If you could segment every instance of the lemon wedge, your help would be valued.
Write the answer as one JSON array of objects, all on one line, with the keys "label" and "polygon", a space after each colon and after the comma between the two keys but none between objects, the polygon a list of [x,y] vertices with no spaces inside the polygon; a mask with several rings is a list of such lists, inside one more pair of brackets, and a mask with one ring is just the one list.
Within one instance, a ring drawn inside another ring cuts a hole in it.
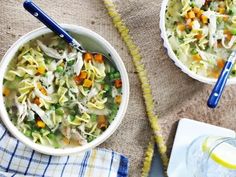
[{"label": "lemon wedge", "polygon": [[[221,143],[220,143],[219,138],[221,137],[210,137],[206,138],[202,145],[202,148],[203,152],[208,153],[212,150],[212,148],[218,144],[219,144],[216,148],[214,148],[210,155],[210,158],[218,164],[222,165],[224,167],[229,169],[236,170],[236,147],[233,146],[225,142]],[[222,142],[222,139],[221,140]]]}]

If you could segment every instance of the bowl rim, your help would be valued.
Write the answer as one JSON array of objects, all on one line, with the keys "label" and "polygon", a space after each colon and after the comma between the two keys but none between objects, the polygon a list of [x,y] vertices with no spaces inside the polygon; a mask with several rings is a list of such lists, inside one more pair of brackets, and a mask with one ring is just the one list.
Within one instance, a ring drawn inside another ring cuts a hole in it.
[{"label": "bowl rim", "polygon": [[[213,85],[214,84],[217,82],[217,79],[207,77],[199,75],[190,70],[184,63],[180,61],[173,51],[168,39],[166,31],[166,25],[165,27],[166,20],[165,16],[169,0],[163,0],[161,6],[160,16],[159,27],[161,31],[161,37],[163,40],[163,44],[167,51],[168,56],[173,60],[176,66],[182,70],[182,72],[183,72],[192,78],[201,82],[204,83]],[[226,85],[235,84],[236,84],[236,77],[234,78],[228,78]]]},{"label": "bowl rim", "polygon": [[[129,96],[129,81],[127,71],[123,62],[116,50],[114,49],[108,41],[101,36],[95,32],[87,28],[80,26],[69,24],[59,24],[65,29],[74,33],[85,35],[92,39],[101,44],[103,48],[111,54],[113,60],[121,75],[121,79],[123,84],[122,87],[122,101],[119,108],[118,112],[115,118],[111,124],[105,132],[104,132],[97,138],[91,142],[84,145],[76,147],[60,148],[57,149],[52,147],[39,144],[35,143],[18,130],[15,126],[11,121],[6,110],[4,102],[4,98],[2,94],[0,94],[0,113],[1,119],[11,134],[27,146],[39,152],[44,154],[58,156],[67,155],[75,153],[80,153],[91,149],[99,145],[109,138],[119,126],[125,115],[128,106]],[[40,27],[24,35],[15,42],[7,51],[3,57],[0,63],[1,72],[0,77],[0,93],[2,93],[3,85],[3,79],[9,63],[12,59],[19,47],[28,42],[29,40],[34,39],[44,34],[52,32],[51,30],[46,27]]]}]

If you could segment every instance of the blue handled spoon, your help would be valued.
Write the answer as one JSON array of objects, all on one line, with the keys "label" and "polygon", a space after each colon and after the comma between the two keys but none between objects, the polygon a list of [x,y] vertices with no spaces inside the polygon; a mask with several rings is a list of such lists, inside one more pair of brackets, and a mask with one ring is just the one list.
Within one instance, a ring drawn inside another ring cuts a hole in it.
[{"label": "blue handled spoon", "polygon": [[231,70],[235,62],[236,58],[236,51],[233,51],[230,55],[224,66],[216,83],[210,95],[207,103],[208,107],[213,108],[215,108],[217,105],[223,92],[225,85],[229,76],[231,72]]},{"label": "blue handled spoon", "polygon": [[[73,47],[82,53],[86,53],[89,51],[86,51],[76,39],[75,39],[67,32],[56,22],[51,18],[44,12],[31,0],[25,0],[23,4],[24,8],[35,17],[50,29],[63,39]],[[100,53],[94,52],[88,52],[95,55],[98,54],[100,54],[104,57],[102,58],[108,59],[108,57],[104,56],[105,55]],[[109,58],[109,62],[114,63],[110,60]],[[109,53],[108,55],[110,55]]]}]

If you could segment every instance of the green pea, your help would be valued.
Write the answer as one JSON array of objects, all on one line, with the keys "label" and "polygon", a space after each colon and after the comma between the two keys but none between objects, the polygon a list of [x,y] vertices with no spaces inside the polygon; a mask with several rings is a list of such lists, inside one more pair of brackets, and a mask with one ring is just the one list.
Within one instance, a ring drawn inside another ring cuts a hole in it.
[{"label": "green pea", "polygon": [[231,33],[234,35],[236,35],[236,29],[234,28],[235,29],[231,29]]},{"label": "green pea", "polygon": [[110,73],[114,73],[115,71],[115,70],[112,66],[110,69]]},{"label": "green pea", "polygon": [[57,66],[56,71],[56,72],[60,73],[64,71],[64,68],[61,66]]},{"label": "green pea", "polygon": [[190,33],[191,30],[187,28],[185,30],[186,33]]},{"label": "green pea", "polygon": [[115,75],[111,73],[109,76],[109,77],[112,81],[115,77],[113,76]]},{"label": "green pea", "polygon": [[92,122],[96,122],[97,120],[97,116],[94,114],[92,114],[90,118]]},{"label": "green pea", "polygon": [[236,71],[232,71],[231,74],[231,75],[235,76],[236,75]]},{"label": "green pea", "polygon": [[60,104],[55,104],[54,107],[57,108],[55,109],[60,108]]},{"label": "green pea", "polygon": [[56,109],[55,106],[51,105],[50,108],[50,110],[55,110]]},{"label": "green pea", "polygon": [[69,115],[69,119],[72,121],[76,120],[75,119],[75,116],[73,115]]},{"label": "green pea", "polygon": [[192,49],[191,51],[191,55],[192,53],[194,55],[198,53],[196,49]]},{"label": "green pea", "polygon": [[70,110],[70,114],[72,115],[76,115],[76,111],[74,110]]},{"label": "green pea", "polygon": [[55,148],[59,148],[60,146],[55,135],[51,133],[51,134],[48,135],[48,137],[51,141],[51,142]]},{"label": "green pea", "polygon": [[44,56],[45,60],[44,60],[46,64],[50,64],[52,60],[53,59],[47,56]]},{"label": "green pea", "polygon": [[25,134],[24,132],[25,136],[30,137],[31,135],[31,131],[30,130],[26,130]]},{"label": "green pea", "polygon": [[103,80],[98,83],[102,84],[105,84],[105,81]]},{"label": "green pea", "polygon": [[191,7],[194,7],[195,5],[194,1],[193,3],[192,1],[190,4]]},{"label": "green pea", "polygon": [[46,132],[46,129],[42,129],[44,128],[40,129],[40,133],[42,134]]},{"label": "green pea", "polygon": [[93,140],[97,137],[92,136],[90,136],[87,138],[88,142],[94,141]]},{"label": "green pea", "polygon": [[74,64],[75,60],[71,60],[66,63],[70,66],[72,66]]},{"label": "green pea", "polygon": [[44,75],[44,77],[48,77],[48,73],[46,72]]},{"label": "green pea", "polygon": [[113,121],[117,114],[117,111],[112,111],[108,117],[108,122],[111,123]]},{"label": "green pea", "polygon": [[110,87],[107,83],[106,85],[105,83],[104,88],[105,91],[109,91],[110,89]]},{"label": "green pea", "polygon": [[60,115],[64,115],[64,110],[61,108],[59,108],[55,110],[56,114]]},{"label": "green pea", "polygon": [[236,13],[236,8],[235,7],[231,7],[231,9],[229,9],[228,14],[231,15],[235,15]]},{"label": "green pea", "polygon": [[89,89],[90,88],[83,87],[84,91],[88,91]]},{"label": "green pea", "polygon": [[120,78],[120,74],[121,73],[117,72],[115,73],[114,74],[114,78],[117,78],[115,79]]},{"label": "green pea", "polygon": [[115,104],[113,104],[112,107],[112,112],[114,110],[118,110],[119,106]]}]

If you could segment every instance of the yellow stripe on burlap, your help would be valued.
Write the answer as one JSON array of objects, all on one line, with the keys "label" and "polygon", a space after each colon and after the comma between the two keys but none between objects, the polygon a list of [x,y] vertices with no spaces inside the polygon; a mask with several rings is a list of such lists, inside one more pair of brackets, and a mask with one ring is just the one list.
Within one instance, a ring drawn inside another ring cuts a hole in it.
[{"label": "yellow stripe on burlap", "polygon": [[142,173],[141,177],[148,177],[149,175],[149,174],[151,167],[153,157],[154,153],[154,139],[152,136],[151,140],[152,141],[150,141],[145,154],[145,158],[143,164]]},{"label": "yellow stripe on burlap", "polygon": [[154,112],[154,105],[152,93],[151,89],[145,68],[141,60],[142,60],[138,47],[136,45],[129,34],[129,30],[125,24],[122,20],[120,15],[117,11],[114,3],[110,0],[103,0],[104,3],[108,11],[108,13],[111,17],[113,21],[114,26],[116,27],[120,34],[123,40],[126,44],[131,55],[133,59],[133,62],[135,66],[138,73],[138,75],[142,85],[143,94],[145,102],[147,114],[152,128],[154,133],[155,142],[158,144],[159,150],[163,164],[163,165],[166,170],[168,163],[168,158],[166,152],[167,149],[160,131],[160,128],[158,122],[157,117]]}]

